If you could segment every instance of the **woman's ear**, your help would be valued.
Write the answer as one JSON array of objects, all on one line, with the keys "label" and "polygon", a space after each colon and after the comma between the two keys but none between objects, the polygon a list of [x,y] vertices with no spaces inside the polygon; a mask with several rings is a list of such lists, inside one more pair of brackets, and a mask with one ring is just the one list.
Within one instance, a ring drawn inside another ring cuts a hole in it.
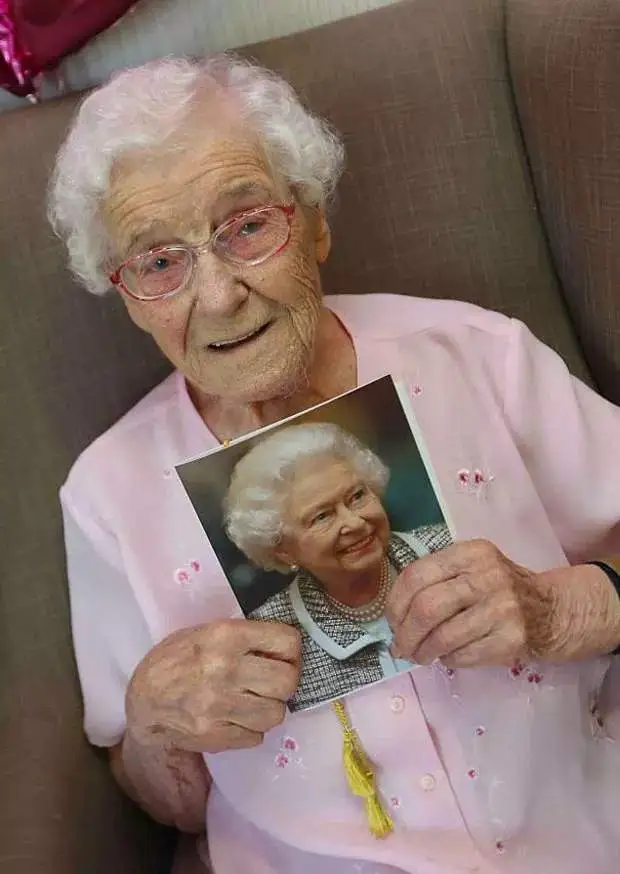
[{"label": "woman's ear", "polygon": [[276,547],[274,550],[274,555],[277,560],[282,564],[287,566],[292,570],[298,569],[298,566],[295,562],[294,558],[282,547]]},{"label": "woman's ear", "polygon": [[315,252],[315,256],[318,264],[323,264],[328,258],[331,248],[331,231],[324,211],[322,207],[316,206],[311,208],[310,216]]},{"label": "woman's ear", "polygon": [[318,218],[318,226],[315,238],[316,257],[319,264],[323,264],[327,259],[331,250],[331,230],[324,211],[320,208]]}]

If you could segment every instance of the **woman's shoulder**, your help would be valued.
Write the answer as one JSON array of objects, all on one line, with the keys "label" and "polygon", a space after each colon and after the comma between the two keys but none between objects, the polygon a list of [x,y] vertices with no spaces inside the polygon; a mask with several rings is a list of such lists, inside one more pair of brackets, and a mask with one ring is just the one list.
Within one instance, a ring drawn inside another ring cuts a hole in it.
[{"label": "woman's shoulder", "polygon": [[295,623],[295,615],[293,611],[289,591],[288,585],[287,587],[268,598],[264,603],[251,612],[248,616],[249,619],[272,621],[282,621],[291,624]]},{"label": "woman's shoulder", "polygon": [[63,488],[64,493],[96,492],[98,484],[113,483],[121,465],[124,472],[131,471],[138,474],[140,470],[147,470],[163,461],[165,457],[171,457],[173,463],[188,454],[182,447],[183,398],[179,388],[179,375],[175,371],[147,394],[115,423],[84,449],[72,466]]},{"label": "woman's shoulder", "polygon": [[429,525],[420,526],[408,532],[394,532],[401,538],[411,546],[421,543],[431,552],[435,552],[452,544],[453,540],[451,533],[447,525],[443,522]]},{"label": "woman's shoulder", "polygon": [[339,316],[354,335],[363,335],[379,339],[395,339],[432,330],[448,332],[460,329],[474,329],[494,335],[505,335],[511,332],[513,320],[502,314],[464,301],[423,298],[414,296],[379,293],[359,295],[332,295],[326,297],[326,306]]}]

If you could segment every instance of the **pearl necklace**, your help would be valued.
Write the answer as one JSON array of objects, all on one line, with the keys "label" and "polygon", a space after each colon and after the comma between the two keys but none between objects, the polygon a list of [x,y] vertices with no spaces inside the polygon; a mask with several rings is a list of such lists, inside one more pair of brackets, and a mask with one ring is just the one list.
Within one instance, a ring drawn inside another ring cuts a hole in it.
[{"label": "pearl necklace", "polygon": [[343,616],[348,619],[355,622],[368,622],[376,620],[380,618],[384,615],[387,599],[391,585],[391,576],[389,563],[386,557],[384,558],[381,569],[378,592],[374,599],[369,603],[356,607],[344,604],[336,599],[332,596],[326,593],[326,596],[331,605]]}]

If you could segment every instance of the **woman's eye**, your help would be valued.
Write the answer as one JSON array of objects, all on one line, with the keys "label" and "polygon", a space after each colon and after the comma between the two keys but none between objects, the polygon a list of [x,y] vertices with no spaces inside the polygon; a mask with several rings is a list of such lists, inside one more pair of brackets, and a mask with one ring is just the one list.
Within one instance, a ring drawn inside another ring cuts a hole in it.
[{"label": "woman's eye", "polygon": [[319,524],[325,521],[329,518],[329,511],[325,510],[327,511],[322,511],[316,514],[313,518],[311,524]]},{"label": "woman's eye", "polygon": [[173,266],[170,258],[164,255],[158,255],[144,261],[142,267],[142,273],[161,273],[169,269]]},{"label": "woman's eye", "polygon": [[263,228],[264,222],[257,220],[252,221],[247,221],[242,224],[239,228],[237,232],[241,236],[249,237],[257,233]]},{"label": "woman's eye", "polygon": [[146,281],[181,281],[182,277],[187,269],[189,257],[187,252],[181,249],[155,252],[145,256],[139,260],[137,270],[140,277]]},{"label": "woman's eye", "polygon": [[152,269],[157,271],[161,271],[166,269],[170,264],[169,260],[165,256],[160,256],[153,262]]},{"label": "woman's eye", "polygon": [[357,502],[363,499],[366,495],[367,491],[365,487],[361,487],[353,493],[352,498],[351,497],[352,502]]}]

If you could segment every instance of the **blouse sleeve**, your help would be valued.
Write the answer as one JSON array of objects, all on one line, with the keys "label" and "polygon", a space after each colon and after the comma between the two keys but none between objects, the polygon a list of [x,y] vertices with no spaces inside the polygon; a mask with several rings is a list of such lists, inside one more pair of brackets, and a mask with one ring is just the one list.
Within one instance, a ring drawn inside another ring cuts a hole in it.
[{"label": "blouse sleeve", "polygon": [[116,540],[96,519],[90,510],[70,496],[65,486],[61,494],[73,640],[84,705],[84,728],[89,741],[96,746],[111,747],[121,741],[125,729],[125,692],[135,667],[152,644],[147,628],[122,565]]},{"label": "blouse sleeve", "polygon": [[602,398],[571,374],[562,360],[556,353],[535,338],[521,322],[513,321],[506,371],[505,409],[509,424],[526,465],[569,561],[575,563],[620,555],[620,409]]}]

